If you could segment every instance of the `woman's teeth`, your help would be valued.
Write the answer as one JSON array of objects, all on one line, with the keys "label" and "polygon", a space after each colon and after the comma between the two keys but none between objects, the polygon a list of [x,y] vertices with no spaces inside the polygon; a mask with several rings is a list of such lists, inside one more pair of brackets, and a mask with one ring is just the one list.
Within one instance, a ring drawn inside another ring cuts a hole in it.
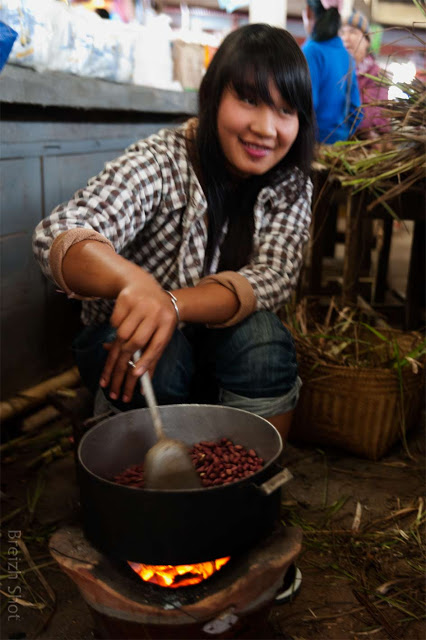
[{"label": "woman's teeth", "polygon": [[256,150],[263,150],[267,151],[270,150],[269,147],[267,147],[246,142],[243,141],[243,144],[249,148]]}]

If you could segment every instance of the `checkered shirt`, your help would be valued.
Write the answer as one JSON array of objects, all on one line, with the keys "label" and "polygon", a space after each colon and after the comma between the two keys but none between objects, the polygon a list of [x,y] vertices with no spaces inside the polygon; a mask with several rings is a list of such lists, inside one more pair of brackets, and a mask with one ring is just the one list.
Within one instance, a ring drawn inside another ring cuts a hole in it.
[{"label": "checkered shirt", "polygon": [[[75,227],[93,229],[109,239],[118,253],[151,273],[164,289],[170,290],[195,286],[202,277],[207,234],[206,216],[207,202],[188,155],[184,135],[184,126],[174,130],[165,129],[130,146],[122,156],[108,163],[99,175],[89,180],[86,187],[76,192],[71,200],[56,207],[50,216],[40,222],[34,233],[33,248],[44,274],[52,279],[49,263],[49,251],[54,239],[62,233]],[[238,271],[252,284],[258,309],[277,310],[289,297],[297,282],[302,260],[303,249],[309,237],[310,211],[313,184],[296,168],[288,173],[280,184],[262,189],[258,196],[254,210],[255,227],[253,255],[249,263]],[[82,322],[87,325],[104,323],[111,314],[114,302],[102,299],[82,301]],[[211,273],[217,272],[220,248],[212,261]]]}]

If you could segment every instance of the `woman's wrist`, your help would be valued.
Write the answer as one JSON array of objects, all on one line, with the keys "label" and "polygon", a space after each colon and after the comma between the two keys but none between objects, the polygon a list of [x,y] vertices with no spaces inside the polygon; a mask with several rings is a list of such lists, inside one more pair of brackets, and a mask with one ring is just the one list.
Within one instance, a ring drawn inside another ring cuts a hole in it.
[{"label": "woman's wrist", "polygon": [[238,299],[235,294],[219,284],[215,283],[174,290],[171,292],[176,299],[176,303],[179,311],[180,321],[187,323],[213,323],[225,321],[235,313],[239,305]]},{"label": "woman's wrist", "polygon": [[170,298],[170,300],[174,308],[176,314],[177,320],[177,324],[180,324],[181,320],[179,308],[178,303],[178,301],[176,297],[172,292],[168,290],[164,290],[164,292],[168,294]]}]

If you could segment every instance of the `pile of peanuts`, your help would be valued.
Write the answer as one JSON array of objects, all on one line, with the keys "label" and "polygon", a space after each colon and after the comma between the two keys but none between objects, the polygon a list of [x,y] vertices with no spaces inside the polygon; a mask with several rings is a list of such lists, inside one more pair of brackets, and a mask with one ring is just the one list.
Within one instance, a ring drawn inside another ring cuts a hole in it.
[{"label": "pile of peanuts", "polygon": [[225,437],[216,442],[203,441],[191,447],[190,454],[196,470],[200,475],[202,486],[207,487],[231,483],[249,476],[260,470],[265,462],[256,453],[253,449],[247,450],[242,445],[236,444]]},{"label": "pile of peanuts", "polygon": [[116,483],[133,487],[143,488],[145,480],[144,475],[144,464],[136,464],[126,469],[120,473],[114,476],[112,480]]},{"label": "pile of peanuts", "polygon": [[[235,444],[230,439],[223,437],[218,442],[202,441],[192,446],[189,452],[195,468],[200,477],[202,486],[207,487],[228,484],[247,477],[262,469],[264,462],[252,448],[248,450],[241,445]],[[113,481],[119,484],[133,487],[144,488],[144,464],[138,464],[130,467],[113,477]]]}]

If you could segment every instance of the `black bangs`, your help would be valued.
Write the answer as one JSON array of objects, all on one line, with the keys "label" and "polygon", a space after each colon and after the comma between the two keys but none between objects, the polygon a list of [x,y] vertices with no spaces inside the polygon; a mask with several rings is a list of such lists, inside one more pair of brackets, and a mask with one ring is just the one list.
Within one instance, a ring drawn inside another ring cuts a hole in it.
[{"label": "black bangs", "polygon": [[271,74],[257,65],[255,67],[246,65],[244,69],[240,63],[232,66],[229,84],[235,91],[239,98],[252,100],[257,102],[261,101],[269,105],[273,105],[273,100],[269,88],[269,82],[271,78]]},{"label": "black bangs", "polygon": [[301,113],[305,112],[307,103],[309,105],[311,89],[307,64],[303,54],[295,42],[294,46],[282,51],[282,39],[278,42],[274,42],[273,33],[268,43],[259,43],[258,47],[248,47],[235,50],[227,61],[227,85],[232,87],[240,98],[263,102],[269,105],[274,105],[269,86],[271,80],[276,85],[281,96],[288,104],[292,108]]}]

